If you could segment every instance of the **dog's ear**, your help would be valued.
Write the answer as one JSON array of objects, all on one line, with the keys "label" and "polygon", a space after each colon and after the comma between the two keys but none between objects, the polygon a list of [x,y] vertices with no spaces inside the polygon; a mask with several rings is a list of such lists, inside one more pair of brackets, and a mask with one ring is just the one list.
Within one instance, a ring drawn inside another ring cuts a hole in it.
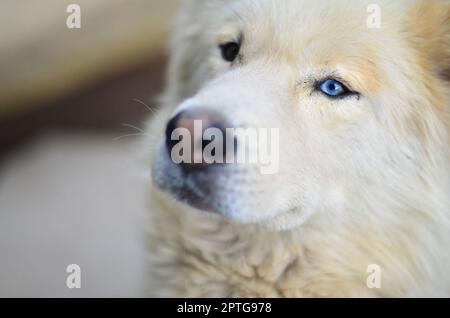
[{"label": "dog's ear", "polygon": [[415,48],[419,50],[421,56],[425,59],[432,69],[447,80],[450,81],[450,1],[446,0],[421,0],[418,4],[414,6],[408,15],[408,29],[413,32],[410,34],[410,38]]}]

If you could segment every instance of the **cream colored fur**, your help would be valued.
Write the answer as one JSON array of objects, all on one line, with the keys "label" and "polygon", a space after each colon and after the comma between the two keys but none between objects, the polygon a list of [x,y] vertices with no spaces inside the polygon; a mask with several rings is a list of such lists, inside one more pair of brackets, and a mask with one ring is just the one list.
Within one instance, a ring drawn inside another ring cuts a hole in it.
[{"label": "cream colored fur", "polygon": [[[158,144],[151,142],[150,151],[154,174],[162,168],[153,162],[160,150],[165,124],[176,111],[193,103],[200,103],[223,109],[232,118],[261,127],[282,127],[280,171],[276,176],[253,177],[242,183],[228,180],[223,189],[237,189],[236,194],[224,194],[224,200],[238,200],[243,208],[236,213],[224,216],[198,211],[176,201],[171,195],[151,186],[151,216],[149,243],[150,294],[154,296],[207,297],[309,297],[325,296],[382,297],[450,296],[449,125],[450,86],[443,77],[450,64],[450,6],[448,1],[377,1],[381,9],[381,29],[371,29],[366,26],[368,0],[326,0],[187,0],[178,17],[171,48],[171,59],[167,86],[161,109],[150,122],[148,132],[160,140]],[[309,79],[329,70],[338,70],[361,94],[361,98],[332,101],[311,90]],[[239,34],[244,36],[240,65],[229,66],[222,61],[217,45]],[[366,283],[370,263],[381,267],[381,288],[369,289]]]}]

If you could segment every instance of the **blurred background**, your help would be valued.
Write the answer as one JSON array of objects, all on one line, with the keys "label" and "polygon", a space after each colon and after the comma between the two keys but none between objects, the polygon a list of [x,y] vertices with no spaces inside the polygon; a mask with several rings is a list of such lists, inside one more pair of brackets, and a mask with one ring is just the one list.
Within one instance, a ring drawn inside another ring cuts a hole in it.
[{"label": "blurred background", "polygon": [[[145,289],[144,268],[144,232],[146,219],[145,170],[140,169],[136,146],[143,123],[151,114],[150,108],[157,107],[155,100],[162,89],[164,81],[168,35],[179,0],[71,0],[1,0],[0,5],[0,125],[0,297],[125,297],[142,295]],[[77,263],[81,269],[81,289],[68,289],[66,285],[66,266]],[[81,10],[81,28],[68,29],[66,22],[73,12],[65,12],[70,4],[78,4]]]}]

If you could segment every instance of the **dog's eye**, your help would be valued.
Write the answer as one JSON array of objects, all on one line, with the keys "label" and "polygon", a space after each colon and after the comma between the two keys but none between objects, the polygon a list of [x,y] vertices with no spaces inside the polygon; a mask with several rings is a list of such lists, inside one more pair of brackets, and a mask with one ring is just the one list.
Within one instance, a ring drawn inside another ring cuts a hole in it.
[{"label": "dog's eye", "polygon": [[344,98],[348,96],[355,96],[358,100],[361,94],[353,90],[341,82],[337,80],[332,78],[327,79],[316,83],[315,88],[316,91],[319,91],[329,98],[335,99]]},{"label": "dog's eye", "polygon": [[321,92],[322,92],[328,96],[333,97],[339,97],[344,95],[350,93],[350,91],[345,85],[338,81],[333,79],[329,79],[319,84],[319,88]]},{"label": "dog's eye", "polygon": [[235,60],[239,53],[240,49],[240,44],[235,42],[229,42],[218,46],[220,47],[222,56],[225,61],[232,62]]}]

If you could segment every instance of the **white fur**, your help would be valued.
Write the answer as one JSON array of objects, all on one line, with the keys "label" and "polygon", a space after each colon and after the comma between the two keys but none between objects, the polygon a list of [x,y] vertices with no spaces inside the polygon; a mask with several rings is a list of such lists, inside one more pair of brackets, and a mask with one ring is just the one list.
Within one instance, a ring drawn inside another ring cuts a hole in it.
[{"label": "white fur", "polygon": [[[251,168],[221,180],[221,204],[226,204],[228,213],[219,216],[198,211],[173,199],[171,195],[152,186],[150,248],[151,291],[154,296],[242,296],[261,297],[296,296],[450,296],[449,253],[450,236],[448,124],[449,87],[423,57],[428,52],[421,52],[410,39],[416,37],[410,13],[422,1],[381,1],[382,29],[369,29],[366,25],[368,1],[274,0],[223,1],[219,0],[187,0],[178,18],[172,43],[168,83],[161,110],[149,125],[149,134],[161,136],[161,142],[152,146],[153,179],[171,183],[181,178],[169,165],[163,149],[164,124],[178,111],[199,105],[222,111],[236,125],[280,128],[280,171],[275,175],[261,175]],[[362,95],[333,101],[312,89],[315,80],[337,72]],[[217,45],[235,38],[243,33],[242,58],[231,66],[221,58]],[[367,266],[378,263],[382,270],[382,289],[369,289],[366,284]],[[449,5],[446,0],[435,5]],[[438,20],[425,15],[423,19]],[[442,39],[442,46],[450,44]]]}]

